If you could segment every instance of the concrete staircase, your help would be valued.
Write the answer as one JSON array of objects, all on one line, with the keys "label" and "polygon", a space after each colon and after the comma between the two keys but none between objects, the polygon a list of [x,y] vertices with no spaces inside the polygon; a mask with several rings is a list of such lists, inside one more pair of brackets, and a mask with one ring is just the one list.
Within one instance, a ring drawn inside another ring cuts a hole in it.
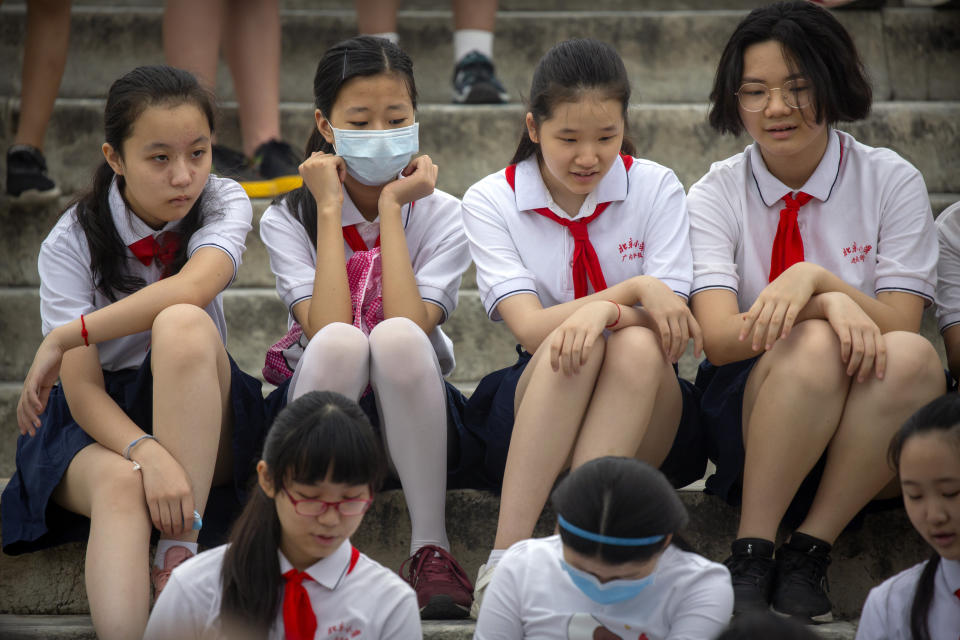
[{"label": "concrete staircase", "polygon": [[[762,3],[745,0],[593,0],[588,10],[572,0],[501,0],[495,44],[497,70],[515,102],[502,106],[451,106],[449,102],[452,61],[450,10],[446,0],[409,0],[399,18],[400,41],[414,59],[420,95],[421,148],[441,166],[439,187],[458,196],[477,179],[504,166],[516,144],[532,69],[548,46],[567,37],[592,36],[611,42],[623,56],[634,87],[629,129],[641,155],[673,168],[688,188],[711,164],[740,150],[750,141],[717,136],[706,124],[706,99],[722,46],[746,9]],[[960,87],[951,72],[960,62],[960,11],[905,8],[890,0],[882,11],[843,11],[836,14],[853,34],[875,86],[875,106],[868,121],[843,127],[865,143],[893,148],[923,171],[935,213],[960,198]],[[74,2],[70,56],[47,137],[46,152],[50,170],[67,195],[84,188],[99,157],[104,99],[111,81],[135,65],[161,62],[162,0],[78,0]],[[67,200],[57,206],[25,212],[0,201],[0,416],[8,434],[0,439],[0,479],[14,472],[15,408],[22,381],[40,339],[37,250]],[[0,556],[0,637],[92,637],[82,579],[82,544],[22,557]],[[356,32],[352,0],[282,0],[283,60],[280,82],[283,136],[299,148],[313,127],[312,78],[319,55],[329,45]],[[926,551],[900,511],[869,515],[862,529],[841,536],[830,572],[836,613],[848,621],[855,619],[869,586],[922,558]],[[245,371],[259,373],[265,348],[285,332],[285,309],[277,298],[266,255],[255,226],[268,202],[254,201],[255,224],[237,283],[225,294],[231,352]],[[458,365],[450,379],[468,393],[485,373],[514,361],[513,340],[504,326],[487,321],[478,297],[472,266],[463,279],[459,307],[444,328],[455,342]],[[493,541],[497,503],[494,496],[459,490],[448,495],[448,521],[455,554],[473,576]],[[0,148],[9,145],[16,127],[26,5],[8,0],[0,6]],[[356,544],[386,565],[398,567],[406,553],[409,526],[401,494],[387,491],[366,518]],[[693,517],[688,537],[707,557],[723,559],[735,532],[736,513],[718,501],[694,490],[682,493]],[[223,143],[239,147],[237,115],[228,71],[221,68],[219,88],[222,109],[218,135]],[[472,625],[424,624],[427,638],[470,638]],[[819,628],[824,637],[852,637],[852,623]],[[925,318],[924,333],[943,351],[931,317]],[[692,379],[697,364],[690,354],[681,363],[681,374]],[[538,533],[550,533],[553,520],[545,513]]]}]

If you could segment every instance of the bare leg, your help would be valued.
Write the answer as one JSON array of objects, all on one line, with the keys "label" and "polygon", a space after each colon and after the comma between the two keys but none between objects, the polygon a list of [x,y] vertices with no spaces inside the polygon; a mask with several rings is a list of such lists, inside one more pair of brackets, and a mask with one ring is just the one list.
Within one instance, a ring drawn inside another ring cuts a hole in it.
[{"label": "bare leg", "polygon": [[884,335],[888,350],[887,371],[883,380],[872,377],[863,383],[852,384],[839,426],[830,444],[824,473],[811,509],[798,531],[832,543],[855,514],[893,478],[894,473],[887,463],[887,449],[891,438],[908,416],[925,404],[944,393],[945,383],[942,366],[933,346],[922,336],[907,332],[892,332]]},{"label": "bare leg", "polygon": [[372,34],[397,32],[397,12],[400,4],[400,0],[354,0],[358,34]]},{"label": "bare leg", "polygon": [[473,29],[493,32],[495,28],[497,8],[498,4],[497,0],[453,0],[453,6],[454,28],[458,30],[463,29]]},{"label": "bare leg", "polygon": [[226,15],[224,39],[224,52],[231,71],[239,112],[244,155],[252,158],[255,151],[261,144],[273,139],[280,140],[279,109],[279,82],[281,47],[281,30],[278,0],[232,0]]},{"label": "bare leg", "polygon": [[225,11],[224,0],[212,0],[201,2],[190,0],[166,0],[163,22],[163,47],[166,64],[193,72],[205,86],[212,91],[216,89],[217,64],[219,55],[223,15]]},{"label": "bare leg", "polygon": [[20,117],[14,143],[30,145],[42,150],[46,131],[54,106],[67,57],[70,31],[70,0],[29,0],[27,4],[27,22],[25,46],[21,79],[22,84]]},{"label": "bare leg", "polygon": [[777,342],[772,350],[762,356],[749,376],[743,402],[745,458],[741,519],[737,537],[774,540],[780,521],[804,478],[822,454],[836,431],[851,380],[845,374],[839,354],[839,341],[827,322],[820,320],[809,320],[796,326],[788,338]]},{"label": "bare leg", "polygon": [[94,626],[98,638],[109,640],[134,640],[142,637],[148,619],[150,598],[149,544],[152,527],[144,496],[140,472],[134,471],[130,462],[98,444],[92,444],[79,452],[71,462],[63,479],[53,495],[53,500],[66,509],[90,517],[91,523],[85,561],[85,584]]}]

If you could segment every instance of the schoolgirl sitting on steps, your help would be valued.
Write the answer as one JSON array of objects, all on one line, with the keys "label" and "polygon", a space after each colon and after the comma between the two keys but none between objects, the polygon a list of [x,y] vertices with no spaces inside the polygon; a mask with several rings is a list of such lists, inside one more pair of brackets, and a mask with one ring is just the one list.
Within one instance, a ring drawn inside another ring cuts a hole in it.
[{"label": "schoolgirl sitting on steps", "polygon": [[945,348],[950,373],[954,380],[960,379],[960,202],[956,202],[941,212],[937,217],[935,223],[938,238],[939,256],[937,267],[936,312],[939,328]]},{"label": "schoolgirl sitting on steps", "polygon": [[518,640],[525,638],[568,640],[591,640],[595,638],[661,638],[667,640],[699,640],[715,638],[728,625],[734,599],[727,568],[677,546],[675,537],[688,520],[687,511],[667,479],[656,469],[632,458],[604,457],[587,462],[562,479],[550,498],[557,515],[557,535],[517,542],[503,556],[487,590],[476,628],[476,640]]},{"label": "schoolgirl sitting on steps", "polygon": [[[194,553],[211,486],[231,484],[242,493],[267,426],[260,382],[241,372],[225,350],[226,326],[220,294],[235,278],[251,222],[251,203],[236,182],[209,176],[215,105],[191,74],[168,66],[137,67],[110,86],[105,113],[104,163],[97,169],[91,189],[64,213],[41,246],[38,262],[43,339],[28,373],[18,405],[17,468],[2,496],[3,545],[6,553],[20,553],[87,537],[85,581],[94,626],[99,638],[140,638],[148,620],[151,583],[159,594],[172,568]],[[147,560],[153,528],[161,532],[152,571]]]},{"label": "schoolgirl sitting on steps", "polygon": [[632,157],[633,146],[626,134],[630,87],[622,60],[611,46],[594,40],[570,40],[552,47],[536,66],[521,140],[510,166],[472,185],[464,197],[464,222],[477,272],[479,293],[490,319],[505,321],[522,349],[517,365],[486,377],[469,401],[466,426],[485,446],[484,470],[490,484],[503,486],[494,551],[479,574],[474,606],[500,556],[513,543],[530,536],[559,472],[603,455],[614,454],[638,458],[660,466],[678,486],[702,477],[706,452],[698,453],[697,409],[691,385],[677,378],[674,367],[691,337],[699,356],[700,331],[685,302],[693,272],[684,189],[672,171],[653,162]]},{"label": "schoolgirl sitting on steps", "polygon": [[906,511],[912,525],[933,549],[931,558],[892,577],[870,591],[864,606],[857,630],[857,640],[953,640],[960,632],[960,396],[951,392],[926,405],[910,417],[889,443],[889,461],[898,475]]},{"label": "schoolgirl sitting on steps", "polygon": [[366,416],[356,403],[337,393],[313,391],[299,397],[278,414],[271,427],[257,468],[258,484],[230,536],[230,543],[198,555],[177,569],[152,612],[145,636],[146,640],[262,638],[304,640],[328,636],[328,628],[338,631],[328,637],[384,639],[423,637],[414,591],[394,573],[358,551],[350,542],[379,487],[385,471],[380,446]]},{"label": "schoolgirl sitting on steps", "polygon": [[268,353],[264,375],[292,400],[310,390],[334,390],[357,400],[384,437],[389,459],[403,488],[412,523],[411,557],[405,564],[408,579],[417,592],[423,618],[466,617],[471,601],[472,584],[449,552],[445,523],[447,475],[458,463],[461,394],[443,379],[454,367],[452,343],[439,328],[456,306],[460,278],[470,259],[462,229],[459,199],[435,189],[438,169],[427,155],[411,159],[418,148],[416,93],[411,60],[399,47],[381,38],[362,36],[343,41],[329,49],[319,61],[314,82],[316,125],[300,169],[305,185],[269,207],[261,222],[261,235],[268,249],[279,295],[289,308],[291,332]]},{"label": "schoolgirl sitting on steps", "polygon": [[[736,596],[735,612],[766,607],[809,621],[830,621],[832,607],[824,588],[832,543],[853,517],[893,479],[885,460],[885,443],[909,414],[945,390],[944,374],[932,345],[917,333],[924,307],[932,301],[936,279],[937,245],[927,191],[920,173],[892,150],[867,147],[832,127],[836,122],[863,119],[869,112],[872,94],[851,38],[831,13],[806,1],[779,3],[752,11],[736,28],[721,57],[711,97],[710,123],[719,131],[737,134],[745,129],[754,140],[742,153],[717,163],[688,192],[695,271],[691,306],[703,330],[707,363],[701,364],[702,416],[717,467],[706,489],[741,507],[739,529],[728,560]],[[793,534],[774,554],[774,539],[790,506]]]}]

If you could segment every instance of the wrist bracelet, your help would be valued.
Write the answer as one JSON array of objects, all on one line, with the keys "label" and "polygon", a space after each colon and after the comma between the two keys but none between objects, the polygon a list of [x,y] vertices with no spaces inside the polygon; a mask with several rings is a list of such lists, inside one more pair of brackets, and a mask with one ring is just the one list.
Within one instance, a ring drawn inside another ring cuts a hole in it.
[{"label": "wrist bracelet", "polygon": [[81,336],[83,337],[85,346],[89,346],[88,336],[88,332],[85,326],[84,314],[81,314],[80,317],[82,329],[81,332]]},{"label": "wrist bracelet", "polygon": [[128,444],[123,453],[123,457],[128,460],[131,460],[130,455],[132,449],[140,442],[145,439],[155,439],[154,435],[145,434],[141,436],[136,438]]},{"label": "wrist bracelet", "polygon": [[617,317],[614,322],[606,325],[605,324],[605,328],[611,328],[615,326],[619,323],[621,316],[621,312],[622,310],[620,305],[612,300],[607,300],[616,306],[618,313]]}]

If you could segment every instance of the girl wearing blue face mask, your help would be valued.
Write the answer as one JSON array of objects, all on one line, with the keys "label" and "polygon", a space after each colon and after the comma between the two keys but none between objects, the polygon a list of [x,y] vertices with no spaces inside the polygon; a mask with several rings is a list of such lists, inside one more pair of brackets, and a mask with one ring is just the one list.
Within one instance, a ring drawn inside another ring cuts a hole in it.
[{"label": "girl wearing blue face mask", "polygon": [[417,592],[421,615],[426,618],[464,617],[472,601],[472,585],[449,551],[444,509],[448,470],[458,466],[461,394],[443,379],[454,367],[452,344],[439,327],[454,309],[462,273],[470,260],[460,221],[460,200],[435,189],[437,169],[428,156],[412,157],[418,150],[418,125],[415,121],[416,94],[411,59],[395,45],[380,38],[358,37],[336,44],[321,57],[314,81],[316,126],[299,169],[305,184],[267,208],[259,228],[269,254],[280,297],[288,305],[290,332],[267,352],[264,377],[279,386],[278,396],[290,401],[312,390],[332,390],[358,400],[376,428],[381,429],[389,458],[403,488],[412,523],[411,556],[401,571]]},{"label": "girl wearing blue face mask", "polygon": [[687,523],[687,512],[669,483],[659,471],[633,458],[603,457],[584,463],[559,483],[551,498],[557,517],[557,536],[519,541],[504,554],[485,593],[476,628],[475,640],[534,638],[545,640],[586,640],[596,638],[658,638],[671,640],[716,638],[726,626],[732,613],[733,595],[728,569],[675,546],[676,532]]}]

